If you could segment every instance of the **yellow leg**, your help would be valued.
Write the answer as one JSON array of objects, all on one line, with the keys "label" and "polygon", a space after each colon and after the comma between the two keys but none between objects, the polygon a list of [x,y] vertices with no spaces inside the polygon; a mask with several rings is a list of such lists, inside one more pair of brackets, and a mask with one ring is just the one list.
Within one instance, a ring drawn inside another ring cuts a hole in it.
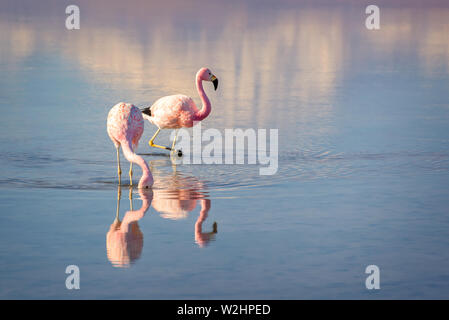
[{"label": "yellow leg", "polygon": [[117,159],[118,167],[118,171],[119,185],[121,184],[121,172],[122,174],[120,163],[119,148],[121,147],[117,147],[116,149],[117,153]]},{"label": "yellow leg", "polygon": [[175,135],[172,145],[171,151],[174,152],[175,150],[175,146],[177,138],[178,133],[178,129],[175,130]]},{"label": "yellow leg", "polygon": [[161,129],[159,127],[158,129],[149,142],[150,147],[155,147],[167,150],[169,150],[170,152],[171,148],[163,146],[158,145],[154,143],[154,141],[156,137],[159,133]]},{"label": "yellow leg", "polygon": [[132,170],[133,164],[131,161],[130,166],[129,174],[130,180],[130,186],[134,185],[133,184],[132,178],[133,172]]}]

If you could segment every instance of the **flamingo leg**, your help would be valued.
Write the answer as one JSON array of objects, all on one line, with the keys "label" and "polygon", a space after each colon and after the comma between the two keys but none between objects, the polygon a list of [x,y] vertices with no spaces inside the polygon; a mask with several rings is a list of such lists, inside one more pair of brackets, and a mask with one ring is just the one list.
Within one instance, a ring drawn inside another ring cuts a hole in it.
[{"label": "flamingo leg", "polygon": [[178,129],[175,130],[175,135],[172,145],[171,151],[174,152],[175,150],[175,146],[177,138],[178,133]]},{"label": "flamingo leg", "polygon": [[119,185],[121,184],[121,175],[122,171],[121,170],[120,161],[119,150],[120,146],[119,145],[116,149],[117,153],[117,159],[118,167],[118,171]]},{"label": "flamingo leg", "polygon": [[182,155],[183,155],[181,150],[176,150],[175,147],[177,139],[178,133],[179,133],[179,129],[176,129],[175,131],[175,135],[171,149],[171,154],[172,154],[176,153],[178,157],[182,157]]},{"label": "flamingo leg", "polygon": [[171,148],[163,146],[158,145],[154,143],[154,141],[156,137],[159,133],[161,129],[159,127],[158,129],[149,142],[150,147],[155,147],[171,151]]},{"label": "flamingo leg", "polygon": [[119,218],[120,199],[121,197],[121,188],[119,184],[118,188],[117,197],[117,208],[116,213],[115,222],[119,222],[120,221]]},{"label": "flamingo leg", "polygon": [[[134,185],[133,184],[132,177],[133,172],[132,170],[133,166],[133,162],[130,162],[130,168],[129,172],[130,182],[130,186]],[[133,147],[131,150],[133,151]]]},{"label": "flamingo leg", "polygon": [[129,191],[129,196],[130,206],[130,210],[133,211],[133,203],[132,199],[133,201],[132,192],[132,186],[130,186]]}]

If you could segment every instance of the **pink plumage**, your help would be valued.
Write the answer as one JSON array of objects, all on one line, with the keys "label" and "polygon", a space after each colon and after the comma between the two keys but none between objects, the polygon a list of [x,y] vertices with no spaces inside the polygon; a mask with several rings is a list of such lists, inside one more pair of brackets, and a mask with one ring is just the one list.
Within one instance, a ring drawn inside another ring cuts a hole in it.
[{"label": "pink plumage", "polygon": [[184,127],[193,127],[193,121],[196,119],[195,114],[199,111],[191,97],[179,94],[177,95],[166,96],[157,100],[151,107],[151,117],[144,114],[144,118],[162,129],[178,129]]},{"label": "pink plumage", "polygon": [[211,111],[211,104],[203,88],[202,81],[209,81],[213,83],[216,91],[218,84],[218,79],[213,75],[209,69],[205,68],[201,68],[196,75],[196,85],[202,104],[202,108],[198,109],[192,98],[182,94],[166,96],[157,100],[151,107],[143,109],[143,117],[153,124],[157,126],[158,130],[149,142],[150,146],[174,151],[175,138],[172,148],[156,145],[153,142],[161,129],[178,129],[184,127],[189,128],[193,126],[195,121],[201,121],[207,117]]},{"label": "pink plumage", "polygon": [[134,105],[121,102],[115,105],[109,112],[107,120],[107,131],[117,150],[118,172],[120,184],[121,167],[120,169],[119,149],[121,146],[125,158],[131,163],[130,176],[130,182],[132,185],[132,163],[138,164],[142,169],[142,176],[139,182],[138,188],[147,188],[152,186],[153,182],[153,178],[148,166],[144,159],[136,154],[134,152],[142,135],[144,128],[144,122],[141,111],[136,107]]}]

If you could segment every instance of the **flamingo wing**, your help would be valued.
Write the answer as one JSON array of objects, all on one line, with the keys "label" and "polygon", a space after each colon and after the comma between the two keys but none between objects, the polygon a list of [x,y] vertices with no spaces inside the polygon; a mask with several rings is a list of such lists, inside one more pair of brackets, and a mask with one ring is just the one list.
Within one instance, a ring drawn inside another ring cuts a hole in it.
[{"label": "flamingo wing", "polygon": [[187,96],[179,94],[180,95],[173,95],[160,98],[151,106],[151,114],[152,122],[160,128],[170,128],[191,127],[193,124],[193,116],[197,109],[192,99]]}]

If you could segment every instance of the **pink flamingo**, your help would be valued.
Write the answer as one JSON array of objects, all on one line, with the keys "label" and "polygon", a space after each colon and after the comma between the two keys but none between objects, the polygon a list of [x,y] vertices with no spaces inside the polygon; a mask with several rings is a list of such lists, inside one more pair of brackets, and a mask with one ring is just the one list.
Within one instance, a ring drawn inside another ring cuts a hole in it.
[{"label": "pink flamingo", "polygon": [[126,159],[131,163],[129,173],[130,179],[130,183],[132,186],[132,164],[135,163],[139,165],[142,169],[142,175],[137,188],[150,188],[153,184],[153,177],[147,164],[143,158],[134,153],[144,129],[144,122],[141,111],[132,104],[118,103],[109,112],[107,120],[107,131],[116,148],[117,154],[118,169],[119,185],[121,182],[121,172],[119,152],[119,148],[122,147],[123,153]]},{"label": "pink flamingo", "polygon": [[[158,127],[158,129],[149,142],[149,146],[174,151],[178,129],[184,127],[191,128],[195,121],[201,121],[207,117],[211,111],[211,104],[203,88],[202,81],[209,81],[213,83],[215,91],[218,86],[218,79],[213,75],[209,69],[205,68],[201,68],[196,75],[196,84],[199,95],[202,102],[202,110],[198,109],[192,98],[182,94],[166,96],[159,99],[151,106],[142,110],[143,117]],[[154,141],[161,129],[176,129],[175,138],[171,148],[155,144]],[[178,156],[182,156],[181,150],[178,150]]]}]

